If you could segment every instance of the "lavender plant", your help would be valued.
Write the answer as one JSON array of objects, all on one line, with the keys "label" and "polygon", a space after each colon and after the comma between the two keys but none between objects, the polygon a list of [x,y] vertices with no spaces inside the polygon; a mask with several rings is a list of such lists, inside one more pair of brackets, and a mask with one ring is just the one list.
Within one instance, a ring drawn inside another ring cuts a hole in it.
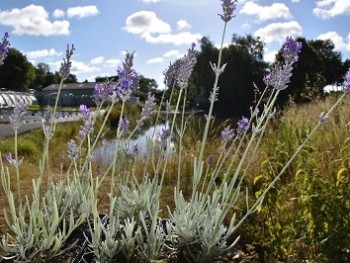
[{"label": "lavender plant", "polygon": [[[56,112],[63,81],[69,77],[74,46],[68,47],[59,72],[62,79],[54,108],[47,110],[42,121],[45,138],[42,159],[39,164],[40,177],[33,180],[33,196],[23,198],[20,189],[20,160],[17,153],[17,132],[24,114],[25,106],[18,103],[11,118],[15,132],[15,157],[8,153],[7,162],[15,167],[18,198],[16,203],[10,181],[10,172],[1,161],[1,181],[9,204],[9,212],[5,211],[6,221],[11,231],[3,237],[0,245],[6,253],[6,258],[12,258],[19,262],[46,262],[72,249],[75,244],[70,238],[73,232],[78,230],[83,226],[89,229],[89,235],[84,243],[91,249],[95,262],[151,262],[156,260],[166,262],[219,262],[224,260],[225,254],[240,240],[229,241],[243,222],[260,207],[265,197],[316,131],[326,122],[332,112],[350,91],[350,70],[344,77],[344,93],[330,109],[319,116],[319,121],[281,170],[255,200],[251,203],[247,189],[242,189],[243,182],[256,155],[268,125],[275,112],[274,105],[278,94],[288,87],[292,71],[302,47],[299,42],[288,36],[283,46],[284,62],[275,65],[264,79],[266,88],[256,105],[251,108],[251,115],[242,117],[237,123],[237,127],[227,126],[221,131],[221,142],[220,153],[215,157],[206,152],[210,128],[213,123],[213,108],[219,92],[218,81],[226,66],[221,60],[227,25],[234,16],[237,0],[221,0],[222,11],[219,15],[224,24],[218,61],[210,63],[215,79],[210,97],[210,106],[198,151],[193,152],[192,183],[189,197],[184,193],[182,179],[183,153],[186,149],[183,140],[186,130],[185,104],[189,78],[196,62],[195,44],[191,46],[185,55],[169,66],[164,75],[164,82],[172,92],[168,101],[164,102],[164,93],[154,123],[158,124],[162,103],[166,104],[166,126],[157,140],[150,140],[147,154],[137,160],[138,150],[133,151],[135,155],[131,167],[127,165],[128,157],[125,153],[126,146],[136,131],[142,128],[144,121],[155,113],[155,96],[149,93],[141,113],[141,117],[133,128],[125,111],[126,103],[138,85],[137,75],[133,67],[134,53],[127,53],[123,65],[117,69],[117,79],[96,85],[94,89],[94,98],[97,106],[95,113],[85,105],[80,106],[82,124],[76,138],[70,138],[67,144],[67,153],[70,163],[62,178],[56,181],[52,179],[49,163],[49,146],[56,129]],[[108,118],[116,103],[121,103],[121,113],[114,139],[115,148],[113,162],[97,177],[93,152],[101,141]],[[167,204],[167,212],[161,210],[162,195],[167,190],[165,182],[173,179],[176,183],[171,188],[175,204]],[[105,182],[110,184],[108,195],[108,212],[102,216],[99,205]],[[0,47],[0,64],[6,58],[8,50],[8,37],[6,33]],[[233,208],[238,206],[238,200],[242,194],[246,203],[243,216],[238,218]],[[170,176],[169,166],[170,162],[177,162],[176,180]],[[100,127],[96,127],[96,119],[99,114],[104,116]],[[44,178],[48,181],[45,192],[42,185]],[[174,89],[179,89],[177,98],[173,98]],[[176,150],[169,151],[174,142]],[[182,103],[182,112],[178,113]],[[221,182],[216,182],[220,176]]]}]

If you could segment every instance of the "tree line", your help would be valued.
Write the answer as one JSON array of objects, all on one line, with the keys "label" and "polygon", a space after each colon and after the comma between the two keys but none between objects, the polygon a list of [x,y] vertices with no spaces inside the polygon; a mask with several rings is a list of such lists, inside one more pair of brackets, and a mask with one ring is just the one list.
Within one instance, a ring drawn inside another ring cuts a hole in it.
[{"label": "tree line", "polygon": [[[223,49],[222,58],[223,63],[227,63],[226,69],[219,79],[219,97],[214,107],[215,115],[220,116],[240,116],[249,113],[249,107],[254,105],[255,100],[265,87],[263,79],[273,64],[282,61],[283,46],[279,51],[272,65],[264,61],[264,48],[265,44],[260,38],[249,35],[243,36],[233,35],[230,44]],[[283,107],[291,99],[297,103],[305,103],[325,96],[324,87],[328,85],[337,85],[341,84],[344,74],[350,67],[350,59],[343,60],[341,52],[335,51],[335,47],[331,40],[308,40],[304,38],[297,38],[303,45],[299,57],[299,61],[295,64],[289,87],[280,94],[277,103],[278,107]],[[14,48],[10,48],[9,54],[0,71],[0,87],[9,90],[25,91],[29,89],[39,90],[51,84],[60,83],[58,72],[51,72],[48,64],[40,63],[34,66],[27,60],[26,56]],[[208,37],[203,37],[198,54],[197,62],[191,76],[187,93],[188,103],[193,107],[198,107],[198,97],[203,105],[207,101],[214,82],[214,74],[208,62],[215,62],[219,52],[218,48],[212,43]],[[152,91],[159,94],[158,86],[155,80],[140,75],[140,88],[135,95],[146,98],[147,92]],[[72,73],[65,83],[77,83],[77,77]],[[104,77],[97,77],[96,82],[106,81]],[[165,94],[170,94],[169,89]]]},{"label": "tree line", "polygon": [[[265,43],[258,37],[254,37],[250,35],[244,36],[233,35],[231,42],[228,46],[223,49],[222,59],[224,64],[227,63],[224,73],[220,76],[219,83],[219,96],[214,108],[216,115],[221,116],[240,116],[249,113],[249,107],[254,105],[256,99],[265,87],[263,77],[269,72],[269,68],[274,64],[282,61],[283,46],[277,53],[275,60],[271,65],[263,60],[264,50]],[[302,43],[302,49],[298,61],[295,65],[289,86],[286,90],[282,91],[276,105],[283,108],[290,99],[297,103],[305,103],[325,96],[324,87],[328,85],[341,85],[345,72],[350,68],[350,59],[343,60],[341,53],[335,50],[335,47],[331,40],[307,40],[303,38],[296,39]],[[214,74],[209,64],[209,61],[215,62],[217,58],[219,51],[209,39],[208,37],[204,37],[201,42],[197,63],[193,71],[190,82],[189,93],[189,101],[193,103],[196,97],[200,96],[204,98],[208,98],[214,82]]]}]

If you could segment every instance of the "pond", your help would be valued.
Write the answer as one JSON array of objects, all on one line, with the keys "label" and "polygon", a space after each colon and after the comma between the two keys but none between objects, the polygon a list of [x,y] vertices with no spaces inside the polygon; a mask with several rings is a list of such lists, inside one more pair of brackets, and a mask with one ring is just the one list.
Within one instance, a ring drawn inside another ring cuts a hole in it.
[{"label": "pond", "polygon": [[[169,123],[157,124],[159,125],[152,126],[144,131],[136,137],[131,139],[127,143],[125,139],[120,140],[118,144],[121,150],[128,154],[134,154],[136,153],[142,156],[146,153],[149,145],[160,144],[160,137],[164,130],[169,128]],[[93,155],[95,161],[102,165],[106,165],[110,164],[113,160],[115,151],[116,143],[115,139],[104,139],[100,145],[94,150]],[[174,144],[172,143],[171,148],[174,149]]]}]

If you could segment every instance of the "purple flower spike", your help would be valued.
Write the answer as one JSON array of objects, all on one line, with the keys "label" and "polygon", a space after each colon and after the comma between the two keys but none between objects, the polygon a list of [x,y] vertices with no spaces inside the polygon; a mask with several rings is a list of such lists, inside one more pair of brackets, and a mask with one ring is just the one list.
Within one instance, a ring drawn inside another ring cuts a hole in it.
[{"label": "purple flower spike", "polygon": [[184,89],[188,87],[188,81],[190,76],[197,61],[197,51],[195,51],[195,45],[192,44],[191,48],[187,50],[189,51],[187,53],[181,60],[180,66],[178,69],[177,83],[180,88]]},{"label": "purple flower spike", "polygon": [[129,132],[130,126],[130,122],[126,116],[125,117],[120,119],[119,123],[120,127],[120,130],[122,134],[127,134]]},{"label": "purple flower spike", "polygon": [[43,125],[43,130],[44,134],[47,139],[51,138],[53,135],[53,133],[51,129],[52,113],[52,109],[48,106],[45,111],[44,114],[42,121]]},{"label": "purple flower spike", "polygon": [[167,139],[171,136],[170,131],[169,129],[161,129],[163,130],[159,133],[161,148],[164,150],[166,150],[167,146]]},{"label": "purple flower spike", "polygon": [[141,113],[141,119],[144,119],[150,117],[155,106],[156,106],[155,99],[154,95],[150,92],[149,91],[147,98],[147,99]]},{"label": "purple flower spike", "polygon": [[350,94],[350,70],[346,72],[344,79],[344,93],[349,94]]},{"label": "purple flower spike", "polygon": [[70,73],[71,65],[72,65],[71,58],[75,49],[73,44],[70,49],[68,43],[66,51],[66,56],[61,63],[60,69],[59,70],[59,74],[62,79],[66,79],[69,77]]},{"label": "purple flower spike", "polygon": [[11,165],[16,166],[20,166],[23,162],[23,158],[21,159],[17,162],[17,160],[15,159],[13,159],[12,154],[11,155],[10,151],[6,157],[6,159]]},{"label": "purple flower spike", "polygon": [[15,130],[19,129],[24,121],[25,113],[27,109],[27,105],[21,102],[17,101],[16,100],[15,105],[13,111],[9,118],[13,128]]},{"label": "purple flower spike", "polygon": [[90,114],[90,110],[88,109],[86,105],[82,104],[81,106],[80,104],[80,110],[83,114],[83,116],[85,116],[89,114]]},{"label": "purple flower spike", "polygon": [[4,63],[5,58],[8,56],[10,44],[8,40],[9,36],[7,32],[6,32],[3,38],[1,43],[0,44],[0,65],[3,65]]},{"label": "purple flower spike", "polygon": [[172,85],[177,78],[178,76],[178,72],[181,65],[182,60],[181,59],[177,59],[173,64],[170,63],[169,67],[163,72],[164,78],[164,83],[167,87],[168,86]]},{"label": "purple flower spike", "polygon": [[207,165],[209,166],[213,163],[214,159],[214,156],[212,154],[208,157],[207,161]]},{"label": "purple flower spike", "polygon": [[230,125],[228,126],[221,131],[221,136],[225,143],[229,142],[234,138],[235,134],[233,129],[231,129]]},{"label": "purple flower spike", "polygon": [[13,163],[12,153],[11,155],[10,151],[6,157],[6,159],[9,163]]},{"label": "purple flower spike", "polygon": [[237,0],[221,0],[222,4],[221,4],[222,6],[223,14],[219,14],[219,15],[224,22],[229,22],[234,16],[233,12],[236,10],[236,6]]},{"label": "purple flower spike", "polygon": [[132,68],[133,64],[134,52],[132,53],[127,52],[126,55],[125,59],[123,63],[123,67],[118,67],[117,71],[118,81],[117,79],[118,85],[116,91],[119,97],[122,101],[126,101],[130,98],[131,94],[138,86],[138,81],[136,71]]},{"label": "purple flower spike", "polygon": [[294,40],[290,37],[287,37],[284,44],[283,53],[284,63],[283,65],[279,63],[275,65],[270,74],[264,77],[264,81],[266,85],[271,86],[278,90],[283,90],[287,88],[290,81],[290,77],[292,76],[293,64],[298,61],[298,55],[301,51],[302,43]]},{"label": "purple flower spike", "polygon": [[301,51],[302,45],[302,43],[294,40],[293,39],[292,37],[287,37],[285,42],[284,45],[283,52],[283,56],[285,60],[286,64],[293,64],[293,63],[298,61],[298,55]]},{"label": "purple flower spike", "polygon": [[82,104],[81,106],[80,104],[80,110],[82,114],[82,118],[84,125],[80,127],[82,127],[82,128],[79,132],[79,137],[82,138],[86,135],[87,135],[92,132],[93,128],[93,124],[90,110],[86,105]]},{"label": "purple flower spike", "polygon": [[78,148],[74,140],[70,140],[68,143],[68,148],[67,152],[68,154],[68,158],[74,162],[76,162],[78,160],[79,156]]},{"label": "purple flower spike", "polygon": [[238,129],[237,127],[238,132],[242,133],[243,132],[245,131],[249,123],[249,119],[243,116],[242,119],[237,122]]}]

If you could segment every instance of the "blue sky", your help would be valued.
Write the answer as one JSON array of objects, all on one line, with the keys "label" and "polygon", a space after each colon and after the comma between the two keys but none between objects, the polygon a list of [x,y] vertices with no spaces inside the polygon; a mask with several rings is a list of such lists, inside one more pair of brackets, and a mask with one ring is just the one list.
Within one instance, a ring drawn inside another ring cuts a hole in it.
[{"label": "blue sky", "polygon": [[[114,75],[117,67],[123,60],[125,50],[135,51],[135,70],[147,77],[154,78],[161,86],[163,70],[173,61],[183,54],[192,42],[197,42],[202,36],[206,36],[217,45],[220,41],[223,24],[218,15],[221,11],[221,1],[217,0],[130,0],[124,1],[106,0],[1,0],[0,9],[0,33],[9,32],[11,45],[25,54],[34,65],[40,62],[49,63],[51,71],[57,70],[63,57],[66,45],[74,43],[76,50],[74,55],[72,72],[77,75],[79,81],[93,81],[96,76]],[[343,59],[350,58],[350,0],[287,0],[283,1],[271,0],[242,0],[238,2],[236,16],[229,24],[225,41],[228,43],[234,33],[242,36],[249,34],[262,37],[266,42],[265,61],[272,61],[286,36],[302,36],[308,39],[332,39],[338,51],[342,53]]]}]

